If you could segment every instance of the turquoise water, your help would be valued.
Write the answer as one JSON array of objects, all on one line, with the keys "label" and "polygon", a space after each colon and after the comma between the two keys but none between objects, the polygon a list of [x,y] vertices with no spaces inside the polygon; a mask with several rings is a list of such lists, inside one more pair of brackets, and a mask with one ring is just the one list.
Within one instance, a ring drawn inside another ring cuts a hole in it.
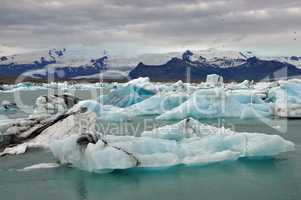
[{"label": "turquoise water", "polygon": [[[214,199],[231,200],[235,199],[252,200],[297,200],[301,198],[301,120],[286,121],[275,118],[272,122],[277,128],[287,126],[288,130],[284,133],[279,132],[273,128],[259,121],[253,120],[246,120],[231,119],[223,121],[224,125],[231,127],[238,131],[261,132],[271,134],[278,134],[287,139],[293,141],[296,145],[296,151],[280,155],[273,159],[255,160],[242,160],[219,163],[203,166],[195,166],[191,167],[179,166],[166,169],[158,169],[154,170],[146,169],[140,169],[122,170],[107,174],[94,174],[67,167],[63,167],[48,169],[39,169],[28,171],[19,171],[17,170],[35,164],[55,161],[50,152],[44,151],[32,151],[24,155],[4,157],[0,159],[0,200],[6,200],[23,199],[38,200],[63,199],[82,200],[87,199],[91,200],[102,199],[106,200],[129,199],[154,199],[158,200],[179,199]],[[208,120],[203,122],[215,125],[221,122],[218,120]],[[136,124],[142,123],[141,119],[131,123]]]}]

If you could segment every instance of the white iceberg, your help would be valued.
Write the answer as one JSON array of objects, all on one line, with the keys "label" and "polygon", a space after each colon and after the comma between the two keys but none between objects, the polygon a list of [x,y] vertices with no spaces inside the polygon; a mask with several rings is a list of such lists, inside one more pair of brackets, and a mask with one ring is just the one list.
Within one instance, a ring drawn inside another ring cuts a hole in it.
[{"label": "white iceberg", "polygon": [[168,86],[164,85],[166,84],[155,83],[151,82],[149,78],[147,77],[142,77],[135,79],[131,80],[128,82],[123,84],[123,87],[130,87],[143,88],[145,90],[150,91],[154,93],[156,93],[160,91],[168,89]]},{"label": "white iceberg", "polygon": [[[80,112],[74,109],[63,115],[57,115],[50,117],[46,119],[25,119],[16,121],[17,126],[13,125],[8,128],[5,133],[7,137],[13,137],[13,142],[15,139],[18,143],[12,143],[1,152],[0,153],[0,157],[8,154],[14,155],[15,154],[22,154],[26,152],[28,148],[41,148],[48,149],[51,140],[59,140],[63,138],[67,137],[71,135],[79,135],[86,132],[96,132],[95,126],[96,122],[96,114],[92,112]],[[39,129],[43,129],[40,132]]]},{"label": "white iceberg", "polygon": [[56,168],[60,166],[58,163],[38,163],[40,164],[35,164],[24,168],[22,169],[16,170],[21,172],[28,171],[41,169],[45,169]]},{"label": "white iceberg", "polygon": [[0,105],[0,111],[17,111],[18,109],[17,105],[14,103],[7,101],[8,100],[3,100]]},{"label": "white iceberg", "polygon": [[271,88],[269,91],[268,96],[269,100],[275,103],[275,109],[274,111],[276,116],[288,118],[301,118],[301,85],[300,81],[296,81],[292,80],[293,81],[281,81],[279,82],[279,86]]},{"label": "white iceberg", "polygon": [[253,83],[247,80],[246,80],[242,82],[237,84],[235,83],[231,83],[226,86],[228,90],[229,89],[233,90],[240,89],[250,89],[253,84]]},{"label": "white iceberg", "polygon": [[206,80],[206,85],[209,87],[218,87],[223,85],[223,77],[216,74],[209,74],[211,75],[207,75]]},{"label": "white iceberg", "polygon": [[255,118],[271,116],[273,109],[273,105],[269,103],[264,102],[261,98],[252,92],[252,90],[236,90],[232,91],[226,90],[222,88],[217,88],[213,89],[200,89],[195,92],[188,100],[179,106],[171,110],[164,113],[156,118],[159,120],[174,120],[183,119],[189,117],[198,118],[196,119],[205,118],[231,117],[236,118]]},{"label": "white iceberg", "polygon": [[195,120],[191,119],[186,119],[176,124],[170,125],[142,133],[142,137],[108,135],[94,143],[90,143],[83,147],[78,144],[79,136],[75,135],[59,140],[53,140],[49,146],[54,156],[63,164],[68,164],[78,168],[92,172],[109,172],[118,169],[158,167],[166,167],[183,164],[186,165],[198,165],[231,160],[236,160],[240,158],[246,157],[250,158],[257,157],[275,156],[281,153],[294,150],[294,144],[277,135],[268,135],[257,133],[238,133],[227,129],[214,127],[202,124]]},{"label": "white iceberg", "polygon": [[118,122],[122,121],[126,121],[130,119],[131,118],[130,113],[126,112],[124,108],[122,108],[110,105],[103,105],[97,101],[93,100],[85,100],[81,101],[72,108],[71,111],[73,110],[77,110],[80,108],[85,108],[90,112],[92,112],[96,114],[98,118],[104,121]]},{"label": "white iceberg", "polygon": [[31,116],[29,117],[36,117],[43,116],[52,115],[60,113],[61,114],[65,112],[70,108],[79,102],[79,98],[76,97],[70,94],[64,93],[66,94],[58,95],[54,94],[56,95],[41,96],[36,99],[35,108]]},{"label": "white iceberg", "polygon": [[138,103],[126,108],[125,111],[131,115],[132,116],[154,115],[158,115],[161,114],[178,106],[184,102],[189,98],[189,94],[186,92],[161,92],[157,94],[139,103]]},{"label": "white iceberg", "polygon": [[106,121],[114,122],[119,121],[125,121],[133,119],[134,117],[150,115],[159,115],[178,106],[187,100],[189,96],[188,93],[181,92],[177,93],[172,92],[160,93],[150,97],[145,100],[128,107],[122,108],[116,106],[110,105],[103,105],[97,101],[91,100],[85,100],[81,101],[71,109],[79,109],[79,107],[83,108],[87,108],[88,111],[96,113],[99,119]]},{"label": "white iceberg", "polygon": [[118,87],[116,89],[112,89],[108,94],[100,96],[99,101],[104,105],[111,105],[119,107],[127,107],[140,102],[156,94],[152,91],[147,90],[143,88],[129,85]]}]

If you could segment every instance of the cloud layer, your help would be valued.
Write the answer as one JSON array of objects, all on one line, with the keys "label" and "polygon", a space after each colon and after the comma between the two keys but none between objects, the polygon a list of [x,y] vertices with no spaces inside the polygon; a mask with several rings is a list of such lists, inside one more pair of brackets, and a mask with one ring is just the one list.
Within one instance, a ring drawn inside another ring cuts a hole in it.
[{"label": "cloud layer", "polygon": [[174,50],[189,48],[207,48],[248,49],[255,50],[260,53],[273,54],[301,54],[301,28],[300,24],[301,18],[301,2],[297,0],[175,0],[79,0],[75,1],[55,0],[2,0],[0,8],[0,45],[10,46],[8,47],[34,49],[67,46],[90,46],[110,49],[110,51],[129,54],[138,52]]}]

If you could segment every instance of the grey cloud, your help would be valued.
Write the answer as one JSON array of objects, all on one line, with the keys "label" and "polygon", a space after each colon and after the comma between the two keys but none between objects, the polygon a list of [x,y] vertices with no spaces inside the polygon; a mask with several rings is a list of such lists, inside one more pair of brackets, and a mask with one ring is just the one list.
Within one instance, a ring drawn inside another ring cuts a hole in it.
[{"label": "grey cloud", "polygon": [[[296,50],[301,40],[300,36],[301,30],[299,23],[301,19],[301,2],[297,0],[207,0],[154,0],[150,1],[142,0],[80,0],[76,1],[54,0],[2,0],[0,11],[0,43],[7,43],[14,46],[32,48],[50,48],[56,45],[62,45],[66,46],[80,44],[96,46],[106,46],[113,47],[112,51],[116,50],[119,43],[130,51],[134,43],[135,48],[140,47],[141,51],[148,46],[160,48],[162,46],[170,49],[185,46],[201,47],[220,46],[225,45],[229,48],[255,48],[259,42],[258,48],[270,49],[283,48],[294,53],[301,53]],[[275,39],[264,42],[267,36]],[[287,43],[283,47],[283,41]]]}]

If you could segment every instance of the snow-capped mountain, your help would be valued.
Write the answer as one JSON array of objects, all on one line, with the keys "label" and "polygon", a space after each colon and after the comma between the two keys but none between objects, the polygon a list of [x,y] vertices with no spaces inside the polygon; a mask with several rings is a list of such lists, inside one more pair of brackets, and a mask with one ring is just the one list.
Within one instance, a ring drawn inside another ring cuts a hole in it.
[{"label": "snow-capped mountain", "polygon": [[[84,50],[64,49],[50,49],[52,50],[39,51],[8,56],[4,56],[0,57],[0,77],[11,78],[15,78],[21,75],[27,77],[45,79],[50,75],[56,79],[80,79],[85,78],[87,79],[98,78],[101,73],[103,78],[114,79],[118,76],[126,77],[129,72],[130,77],[147,76],[150,68],[143,69],[146,71],[138,71],[143,66],[152,67],[151,71],[163,66],[170,68],[170,73],[181,73],[173,77],[168,77],[168,74],[164,74],[166,80],[173,79],[178,79],[175,77],[181,77],[182,70],[178,71],[173,67],[180,65],[183,67],[195,67],[195,70],[200,72],[200,67],[204,74],[213,73],[221,74],[225,73],[226,77],[228,72],[237,70],[248,66],[255,70],[260,64],[259,72],[265,70],[266,76],[272,69],[272,64],[285,67],[289,64],[294,67],[301,67],[301,57],[294,56],[290,57],[264,57],[256,56],[258,58],[251,60],[256,55],[248,51],[244,52],[212,49],[177,52],[147,54],[131,57],[126,57],[111,55],[104,53],[92,56]],[[160,73],[160,79],[164,79]],[[293,75],[299,75],[294,72]],[[270,65],[269,69],[265,68]],[[257,62],[260,60],[265,62]],[[249,63],[253,63],[251,67]]]},{"label": "snow-capped mountain", "polygon": [[51,63],[50,67],[75,67],[88,65],[92,62],[91,61],[92,58],[87,56],[82,52],[74,51],[63,49],[53,49],[49,50],[41,51],[37,51],[26,53],[8,56],[3,56],[0,61],[0,65],[13,65],[30,64],[47,62]]},{"label": "snow-capped mountain", "polygon": [[[196,62],[205,62],[209,63],[218,67],[223,67],[221,68],[237,66],[242,63],[248,58],[253,56],[246,55],[238,51],[223,50],[213,49],[207,49],[205,50],[187,51],[188,55],[189,54],[187,58],[191,61]],[[163,64],[167,62],[173,58],[179,58],[179,59],[183,58],[183,52],[168,52],[170,53],[152,54],[144,54],[137,57],[134,59],[144,64],[149,65],[159,65]]]},{"label": "snow-capped mountain", "polygon": [[107,56],[103,55],[97,58],[89,57],[79,51],[69,51],[65,49],[53,49],[46,51],[39,51],[15,55],[7,56],[2,56],[0,59],[0,76],[6,76],[6,78],[14,78],[20,76],[20,75],[28,77],[41,78],[45,78],[52,73],[54,77],[58,77],[63,79],[73,77],[73,76],[88,75],[94,74],[106,69],[106,64]]},{"label": "snow-capped mountain", "polygon": [[301,56],[289,56],[291,57],[285,56],[281,56],[283,57],[264,57],[264,59],[269,60],[276,60],[281,62],[285,62],[293,65],[301,69]]},{"label": "snow-capped mountain", "polygon": [[[251,52],[236,52],[234,51],[220,52],[213,50],[192,52],[188,50],[183,53],[181,59],[179,56],[174,57],[164,64],[158,65],[150,65],[141,63],[129,73],[130,78],[147,77],[153,80],[160,81],[172,81],[176,80],[191,81],[202,81],[206,79],[207,75],[212,74],[217,74],[223,77],[225,81],[234,81],[253,80],[257,81],[266,80],[285,79],[291,77],[301,77],[301,69],[290,63],[277,59],[268,59],[257,57]],[[300,61],[298,57],[293,58],[295,62]]]}]

